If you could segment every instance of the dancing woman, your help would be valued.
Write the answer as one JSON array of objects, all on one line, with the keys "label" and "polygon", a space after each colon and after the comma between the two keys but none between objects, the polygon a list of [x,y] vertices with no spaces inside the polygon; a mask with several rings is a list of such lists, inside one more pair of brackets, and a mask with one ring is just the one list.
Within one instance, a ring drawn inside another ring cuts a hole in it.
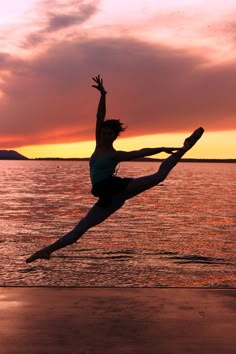
[{"label": "dancing woman", "polygon": [[[164,180],[186,152],[191,149],[200,138],[205,130],[201,127],[195,130],[191,136],[184,140],[183,147],[179,148],[170,147],[144,148],[140,150],[127,152],[114,150],[113,144],[119,134],[125,130],[122,123],[118,120],[114,119],[105,120],[106,110],[106,91],[103,85],[103,81],[99,75],[93,79],[96,85],[91,85],[100,92],[100,99],[97,112],[96,129],[96,147],[90,159],[90,174],[92,186],[92,194],[99,199],[89,211],[86,216],[81,219],[77,226],[55,242],[39,250],[29,257],[25,262],[29,263],[39,259],[50,259],[51,254],[57,250],[72,244],[78,240],[87,230],[99,224],[105,220],[124,205],[125,201],[157,185]],[[115,175],[115,170],[118,163],[135,159],[141,157],[149,156],[163,152],[171,155],[167,159],[162,162],[157,172],[153,174],[137,178],[122,178]]]}]

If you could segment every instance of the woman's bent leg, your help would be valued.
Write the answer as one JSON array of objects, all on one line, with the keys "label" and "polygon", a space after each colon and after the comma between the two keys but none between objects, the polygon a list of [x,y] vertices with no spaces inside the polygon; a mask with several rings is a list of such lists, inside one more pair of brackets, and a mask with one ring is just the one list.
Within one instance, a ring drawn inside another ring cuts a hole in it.
[{"label": "woman's bent leg", "polygon": [[95,205],[93,206],[85,217],[81,219],[77,226],[65,235],[52,244],[43,248],[35,253],[26,260],[27,264],[41,258],[42,259],[50,259],[50,255],[57,250],[72,244],[78,240],[87,230],[99,224],[109,217],[112,214],[120,208],[121,208],[125,201],[123,198],[119,203],[113,204],[106,208],[102,208]]}]

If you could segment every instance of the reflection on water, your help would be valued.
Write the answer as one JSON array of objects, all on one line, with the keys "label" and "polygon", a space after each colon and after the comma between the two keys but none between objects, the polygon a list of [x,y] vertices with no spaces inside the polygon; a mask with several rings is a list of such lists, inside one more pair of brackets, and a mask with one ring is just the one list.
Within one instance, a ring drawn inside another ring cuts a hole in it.
[{"label": "reflection on water", "polygon": [[[127,202],[123,208],[103,223],[92,229],[77,243],[55,253],[50,261],[40,261],[27,265],[24,261],[32,252],[56,239],[72,228],[96,200],[90,193],[90,185],[87,162],[65,161],[0,161],[0,203],[1,207],[0,262],[0,285],[59,286],[139,286],[156,287],[160,286],[183,287],[236,287],[235,243],[236,239],[236,209],[235,198],[236,164],[221,164],[179,163],[164,183]],[[133,177],[153,173],[160,163],[153,163],[130,162],[121,164],[119,175]]]}]

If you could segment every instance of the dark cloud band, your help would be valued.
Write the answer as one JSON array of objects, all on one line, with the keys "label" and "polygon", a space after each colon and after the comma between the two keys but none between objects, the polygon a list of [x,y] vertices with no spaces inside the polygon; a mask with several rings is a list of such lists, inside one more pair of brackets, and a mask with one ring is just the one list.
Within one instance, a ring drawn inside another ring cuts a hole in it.
[{"label": "dark cloud band", "polygon": [[211,131],[236,129],[235,123],[236,103],[235,97],[236,87],[236,63],[232,62],[214,66],[201,56],[159,45],[152,45],[129,38],[82,40],[67,42],[59,42],[34,59],[26,61],[0,54],[0,62],[12,75],[0,85],[3,95],[0,102],[0,143],[7,145],[3,138],[8,135],[11,146],[31,144],[80,141],[93,139],[96,109],[98,98],[97,94],[91,87],[91,77],[99,73],[103,76],[108,94],[108,116],[118,118],[129,126],[125,136],[186,131],[200,125]]}]

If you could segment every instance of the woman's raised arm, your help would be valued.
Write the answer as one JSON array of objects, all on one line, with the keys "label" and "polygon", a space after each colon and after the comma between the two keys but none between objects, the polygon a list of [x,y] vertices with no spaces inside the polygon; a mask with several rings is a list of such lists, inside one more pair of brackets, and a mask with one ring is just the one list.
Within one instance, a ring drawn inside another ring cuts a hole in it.
[{"label": "woman's raised arm", "polygon": [[106,111],[106,91],[104,88],[103,83],[103,79],[102,79],[99,74],[98,76],[92,78],[96,83],[98,85],[92,85],[92,87],[96,88],[101,93],[100,100],[98,106],[97,112],[96,129],[96,143],[99,144],[101,137],[101,131],[102,125],[105,119]]}]

